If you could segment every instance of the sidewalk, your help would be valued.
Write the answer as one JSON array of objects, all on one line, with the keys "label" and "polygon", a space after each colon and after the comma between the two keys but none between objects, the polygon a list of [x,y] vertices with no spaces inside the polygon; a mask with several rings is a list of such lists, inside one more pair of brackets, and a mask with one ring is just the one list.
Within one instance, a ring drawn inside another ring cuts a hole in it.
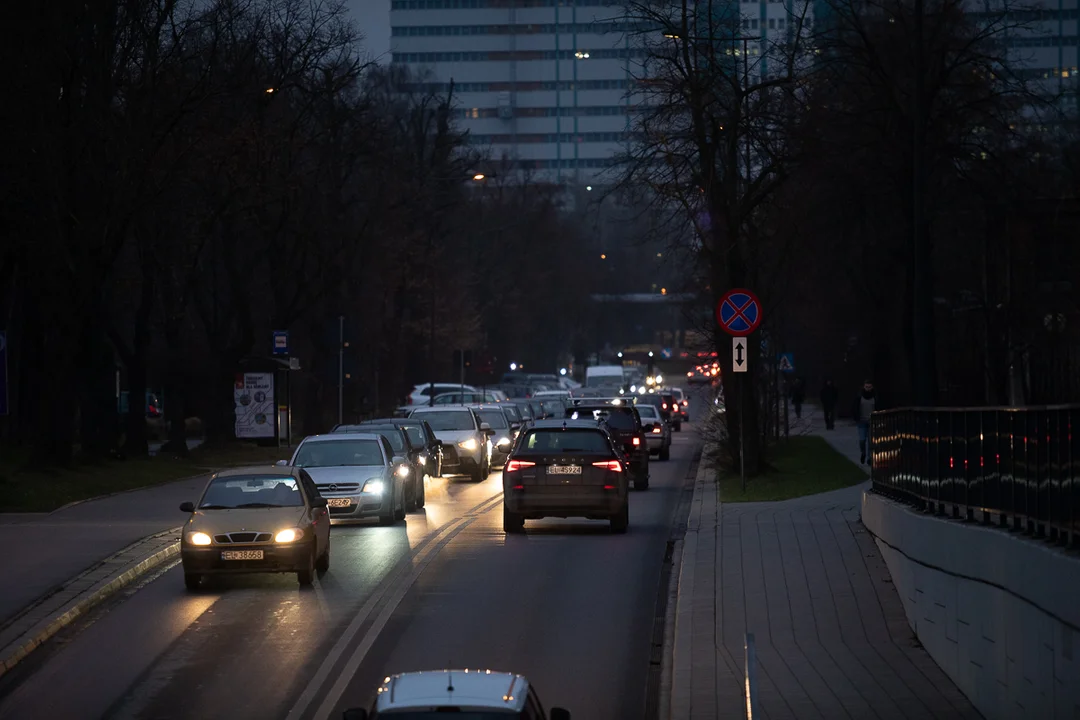
[{"label": "sidewalk", "polygon": [[[886,567],[874,543],[859,521],[862,494],[869,484],[776,503],[719,504],[713,475],[703,467],[697,478],[681,559],[672,663],[671,719],[745,718],[743,651],[745,632],[754,633],[758,660],[758,714],[755,718],[805,720],[843,718],[979,718],[979,714],[914,639]],[[806,405],[803,420],[792,420],[791,434],[820,434],[847,457],[858,460],[857,436],[852,424],[838,422],[834,431],[825,431],[819,410]]]},{"label": "sidewalk", "polygon": [[0,594],[0,628],[6,627],[14,617],[41,598],[115,553],[148,536],[181,526],[185,518],[178,508],[182,501],[194,501],[205,485],[207,477],[201,476],[171,483],[70,505],[49,513],[0,514],[0,545],[13,550],[0,555],[0,577],[4,578],[4,592]]}]

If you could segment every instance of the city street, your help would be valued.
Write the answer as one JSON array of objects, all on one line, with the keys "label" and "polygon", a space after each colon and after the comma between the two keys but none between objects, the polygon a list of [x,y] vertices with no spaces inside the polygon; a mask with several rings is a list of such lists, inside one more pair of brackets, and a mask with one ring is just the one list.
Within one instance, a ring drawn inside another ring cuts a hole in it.
[{"label": "city street", "polygon": [[578,718],[640,718],[644,716],[655,604],[663,559],[676,505],[699,440],[693,427],[675,434],[670,462],[653,462],[651,489],[631,495],[630,532],[611,535],[606,522],[552,519],[528,522],[525,536],[505,536],[501,516],[501,473],[475,485],[459,479],[433,481],[424,510],[409,515],[405,526],[387,527],[365,524],[332,528],[332,567],[311,590],[300,590],[293,575],[257,576],[220,580],[199,594],[186,591],[178,564],[164,566],[53,640],[0,682],[0,716],[18,718],[338,718],[343,708],[368,705],[379,682],[387,673],[447,666],[521,671],[533,682],[546,706],[565,706]]}]

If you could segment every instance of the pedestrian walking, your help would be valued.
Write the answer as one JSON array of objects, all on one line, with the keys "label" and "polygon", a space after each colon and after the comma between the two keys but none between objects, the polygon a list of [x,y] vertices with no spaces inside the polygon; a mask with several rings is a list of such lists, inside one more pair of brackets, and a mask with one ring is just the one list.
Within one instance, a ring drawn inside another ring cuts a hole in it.
[{"label": "pedestrian walking", "polygon": [[821,389],[819,398],[822,406],[825,421],[826,429],[830,430],[834,429],[836,404],[838,397],[838,391],[831,379],[826,379]]},{"label": "pedestrian walking", "polygon": [[800,377],[793,382],[791,392],[791,399],[797,419],[801,419],[801,412],[805,397],[805,384],[802,378]]},{"label": "pedestrian walking", "polygon": [[860,451],[860,462],[869,465],[871,457],[870,436],[870,424],[871,414],[876,410],[876,393],[872,381],[865,380],[861,393],[856,397],[852,411],[852,416],[857,426]]}]

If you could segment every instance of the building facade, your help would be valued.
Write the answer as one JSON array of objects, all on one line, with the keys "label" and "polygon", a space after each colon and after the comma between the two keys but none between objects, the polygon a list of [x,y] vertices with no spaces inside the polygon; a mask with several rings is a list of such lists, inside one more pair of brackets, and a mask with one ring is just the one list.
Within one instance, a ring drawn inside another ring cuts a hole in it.
[{"label": "building facade", "polygon": [[391,7],[391,61],[404,64],[422,77],[424,85],[445,92],[453,81],[457,121],[479,148],[487,150],[494,161],[508,160],[522,170],[551,181],[586,185],[614,177],[611,169],[618,154],[626,150],[632,126],[634,81],[640,77],[644,53],[634,41],[636,34],[622,4],[613,0],[393,0]]}]

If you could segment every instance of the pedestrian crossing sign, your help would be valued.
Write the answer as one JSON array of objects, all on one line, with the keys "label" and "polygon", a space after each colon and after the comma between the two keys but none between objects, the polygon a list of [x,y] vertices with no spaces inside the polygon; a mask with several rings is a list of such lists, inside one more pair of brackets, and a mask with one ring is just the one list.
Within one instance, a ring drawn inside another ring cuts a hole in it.
[{"label": "pedestrian crossing sign", "polygon": [[791,373],[795,371],[793,353],[781,353],[778,357],[778,368],[780,372]]}]

